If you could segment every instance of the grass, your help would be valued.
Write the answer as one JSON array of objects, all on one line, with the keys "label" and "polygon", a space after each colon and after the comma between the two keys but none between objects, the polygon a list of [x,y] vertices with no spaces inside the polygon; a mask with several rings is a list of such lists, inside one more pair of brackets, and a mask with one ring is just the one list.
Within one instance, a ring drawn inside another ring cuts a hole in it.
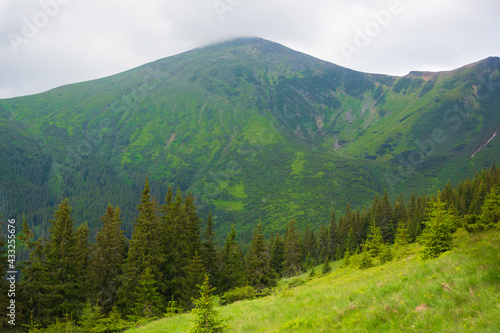
[{"label": "grass", "polygon": [[[363,270],[351,267],[340,268],[341,262],[332,263],[333,273],[307,280],[307,272],[295,279],[282,279],[278,288],[272,295],[264,298],[242,301],[220,308],[220,315],[227,322],[230,332],[457,332],[500,332],[500,232],[494,232],[470,235],[463,231],[456,233],[455,243],[456,248],[433,260],[421,262],[416,255],[419,245],[411,244],[410,253],[406,258]],[[127,333],[152,332],[186,332],[190,326],[191,315],[187,313],[153,322],[141,327],[130,329]],[[301,279],[308,282],[291,289],[286,287],[287,283]],[[316,267],[316,272],[321,272],[320,267]]]}]

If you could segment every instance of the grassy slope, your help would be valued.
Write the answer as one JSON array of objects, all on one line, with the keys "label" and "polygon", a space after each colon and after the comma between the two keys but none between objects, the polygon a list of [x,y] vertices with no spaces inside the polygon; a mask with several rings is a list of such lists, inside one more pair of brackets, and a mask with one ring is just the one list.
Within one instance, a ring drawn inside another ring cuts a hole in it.
[{"label": "grassy slope", "polygon": [[[411,254],[406,259],[363,270],[351,268],[340,269],[340,262],[334,263],[331,274],[311,280],[288,293],[280,292],[264,298],[239,302],[220,308],[221,316],[227,320],[231,332],[333,332],[469,332],[473,331],[496,332],[500,329],[500,244],[500,232],[470,235],[460,230],[455,237],[455,249],[434,260],[422,262],[414,254],[418,247],[417,243],[411,245]],[[139,328],[130,329],[127,333],[152,332],[186,332],[190,325],[191,314],[184,314],[175,317],[160,320]],[[418,309],[421,304],[425,304],[423,311]]]}]

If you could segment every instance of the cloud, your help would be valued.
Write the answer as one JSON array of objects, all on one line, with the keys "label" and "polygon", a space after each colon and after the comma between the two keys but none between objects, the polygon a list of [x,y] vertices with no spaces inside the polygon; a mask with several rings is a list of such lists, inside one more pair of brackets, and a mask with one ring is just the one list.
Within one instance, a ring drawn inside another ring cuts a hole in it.
[{"label": "cloud", "polygon": [[[413,70],[439,70],[455,68],[492,55],[500,55],[500,24],[495,16],[500,10],[500,4],[493,0],[481,0],[474,2],[463,0],[400,0],[360,0],[355,2],[335,0],[314,0],[307,2],[296,0],[185,0],[181,1],[163,0],[89,0],[85,1],[63,0],[10,0],[0,3],[0,98],[40,92],[60,85],[102,77],[123,71],[151,61],[215,42],[239,36],[257,36],[277,42],[294,49],[346,67],[362,71],[401,75]],[[342,48],[345,44],[353,45],[357,32],[372,28],[368,45],[357,48],[358,52],[347,58]],[[395,2],[399,2],[403,10],[391,15],[390,23],[382,26],[377,32],[375,15],[387,10]],[[23,34],[30,23],[38,30],[28,39]],[[12,42],[12,35],[24,38],[23,42],[16,44]]]}]

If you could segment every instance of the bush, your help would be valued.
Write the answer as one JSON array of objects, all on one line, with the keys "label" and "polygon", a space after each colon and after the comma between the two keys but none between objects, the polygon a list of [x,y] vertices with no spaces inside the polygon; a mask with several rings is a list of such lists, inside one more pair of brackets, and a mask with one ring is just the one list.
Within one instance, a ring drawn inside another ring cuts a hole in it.
[{"label": "bush", "polygon": [[288,282],[288,286],[291,288],[299,286],[304,284],[306,282],[302,279],[297,277],[292,279]]},{"label": "bush", "polygon": [[358,266],[361,269],[365,269],[373,266],[373,264],[372,260],[367,251],[363,251]]},{"label": "bush", "polygon": [[244,286],[246,287],[241,287],[230,290],[224,293],[223,297],[224,297],[228,305],[229,304],[234,303],[234,302],[242,300],[255,298],[256,294],[256,293],[255,289],[251,286]]},{"label": "bush", "polygon": [[385,244],[383,247],[379,258],[381,263],[383,264],[392,260],[393,258],[393,254],[388,244]]}]

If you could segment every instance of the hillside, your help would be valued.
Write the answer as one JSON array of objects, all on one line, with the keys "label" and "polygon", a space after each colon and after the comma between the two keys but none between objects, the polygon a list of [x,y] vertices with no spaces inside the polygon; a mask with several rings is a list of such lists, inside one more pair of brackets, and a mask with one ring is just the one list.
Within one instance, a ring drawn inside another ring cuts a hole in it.
[{"label": "hillside", "polygon": [[[409,256],[402,260],[362,270],[350,267],[340,268],[341,262],[334,262],[333,273],[307,280],[307,273],[294,279],[295,285],[300,278],[307,282],[291,289],[282,289],[268,297],[237,302],[220,308],[221,317],[225,319],[232,332],[405,332],[497,332],[500,327],[499,309],[500,279],[500,235],[499,231],[472,235],[462,230],[455,235],[455,249],[434,260],[422,262],[414,254],[418,249],[418,244],[412,244]],[[138,328],[130,329],[127,333],[158,332],[186,332],[191,325],[191,314],[183,314],[173,317],[159,320]],[[281,281],[282,287],[293,281],[289,279]]]},{"label": "hillside", "polygon": [[[450,72],[412,72],[403,77],[360,73],[322,61],[272,42],[256,38],[246,38],[204,47],[153,62],[111,77],[61,87],[36,95],[0,100],[0,126],[5,129],[1,150],[4,166],[0,171],[0,190],[17,196],[3,195],[4,213],[9,216],[25,213],[39,236],[46,236],[49,213],[64,196],[69,198],[80,223],[87,222],[94,237],[100,224],[99,219],[108,203],[119,204],[123,213],[126,232],[129,237],[139,191],[147,173],[159,200],[163,200],[169,184],[194,194],[202,217],[212,210],[218,235],[225,235],[233,222],[242,241],[248,241],[258,220],[264,221],[265,232],[283,231],[286,222],[294,215],[302,230],[306,224],[318,226],[328,220],[331,209],[342,210],[347,202],[358,209],[387,188],[393,198],[400,190],[407,196],[411,191],[436,190],[450,180],[454,183],[498,161],[500,146],[496,137],[471,157],[491,138],[500,124],[500,58],[492,57]],[[14,172],[11,165],[36,166],[37,178],[22,168]]]}]

